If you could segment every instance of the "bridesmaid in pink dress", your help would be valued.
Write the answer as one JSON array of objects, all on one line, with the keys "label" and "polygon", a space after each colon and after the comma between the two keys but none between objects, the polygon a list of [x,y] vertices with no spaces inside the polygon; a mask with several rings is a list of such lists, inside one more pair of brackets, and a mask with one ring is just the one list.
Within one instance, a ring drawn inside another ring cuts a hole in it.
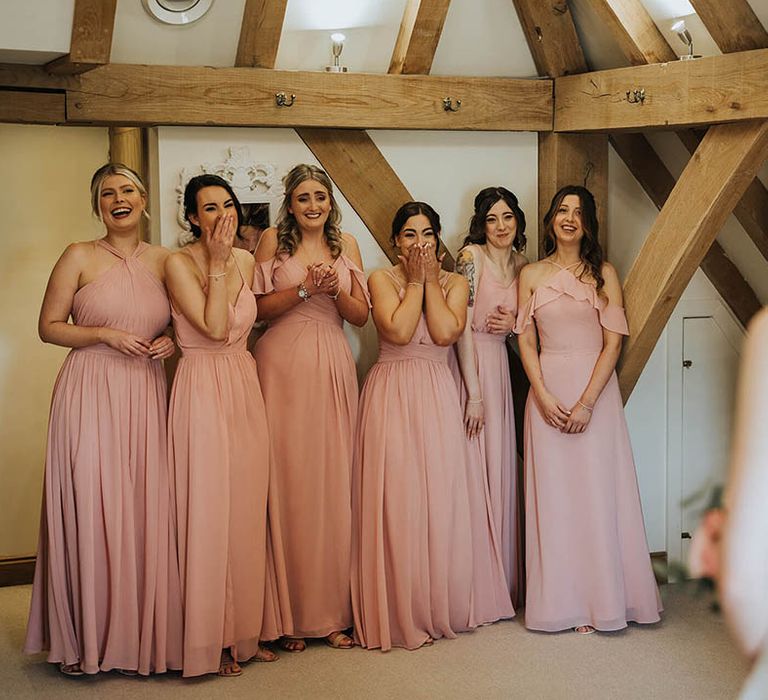
[{"label": "bridesmaid in pink dress", "polygon": [[51,404],[39,546],[25,649],[28,654],[49,649],[48,662],[57,663],[64,674],[74,676],[118,669],[127,674],[160,672],[181,667],[181,610],[176,555],[169,510],[169,482],[166,458],[166,382],[161,360],[174,354],[174,343],[163,333],[171,320],[162,271],[167,251],[140,241],[140,223],[148,197],[138,174],[121,164],[106,164],[95,173],[91,183],[92,211],[107,227],[104,239],[69,245],[51,273],[38,324],[41,340],[72,349],[58,374]]},{"label": "bridesmaid in pink dress", "polygon": [[[528,261],[519,251],[525,247],[525,217],[514,194],[503,187],[489,187],[478,193],[468,235],[458,256],[456,271],[467,278],[470,288],[467,325],[456,346],[459,366],[454,365],[454,375],[458,384],[463,407],[470,475],[475,476],[475,495],[472,500],[473,530],[483,533],[475,542],[475,599],[480,607],[477,611],[479,619],[487,621],[510,616],[510,598],[517,605],[523,590],[520,533],[518,525],[517,490],[517,455],[514,412],[508,358],[504,341],[513,330],[517,308],[517,282],[519,271]],[[504,593],[496,585],[498,570],[505,581]]]},{"label": "bridesmaid in pink dress", "polygon": [[362,392],[353,473],[353,518],[352,595],[356,638],[364,648],[387,650],[397,646],[412,649],[474,627],[472,592],[473,561],[465,448],[457,390],[449,366],[451,347],[464,329],[469,286],[463,276],[441,271],[437,254],[440,223],[438,215],[426,203],[410,202],[399,209],[394,218],[392,241],[402,261],[393,268],[372,273],[369,284],[380,345],[379,359],[369,372]]},{"label": "bridesmaid in pink dress", "polygon": [[217,175],[201,175],[191,179],[185,190],[185,215],[197,240],[168,258],[166,268],[176,337],[183,354],[176,371],[169,409],[169,460],[173,475],[179,547],[179,561],[184,609],[183,675],[189,677],[213,672],[225,676],[241,675],[240,660],[275,661],[275,654],[259,646],[267,619],[271,627],[279,627],[281,616],[272,606],[276,586],[284,585],[284,573],[274,561],[280,562],[279,529],[268,526],[267,507],[271,462],[266,416],[256,365],[245,344],[256,316],[256,302],[250,290],[256,265],[251,253],[231,248],[239,218],[239,203],[229,184]]},{"label": "bridesmaid in pink dress", "polygon": [[566,186],[557,193],[544,220],[546,258],[522,269],[519,284],[519,310],[516,328],[523,365],[531,383],[525,419],[526,558],[527,584],[525,623],[530,630],[555,631],[571,628],[582,634],[623,629],[629,622],[656,623],[662,610],[647,546],[632,453],[615,370],[623,335],[627,334],[620,283],[613,267],[602,259],[594,198],[584,187]]},{"label": "bridesmaid in pink dress", "polygon": [[293,631],[281,644],[288,652],[305,649],[304,638],[323,638],[334,648],[351,648],[353,639],[342,632],[352,626],[349,584],[351,463],[354,427],[357,413],[358,389],[354,360],[342,327],[345,320],[359,327],[367,322],[369,305],[359,250],[354,237],[340,231],[340,216],[329,177],[315,165],[296,165],[284,179],[285,195],[276,226],[265,231],[256,252],[257,267],[253,289],[259,297],[259,317],[270,321],[270,326],[254,348],[266,405],[276,468],[276,484],[285,549],[289,599],[281,598],[281,605],[290,607]]}]

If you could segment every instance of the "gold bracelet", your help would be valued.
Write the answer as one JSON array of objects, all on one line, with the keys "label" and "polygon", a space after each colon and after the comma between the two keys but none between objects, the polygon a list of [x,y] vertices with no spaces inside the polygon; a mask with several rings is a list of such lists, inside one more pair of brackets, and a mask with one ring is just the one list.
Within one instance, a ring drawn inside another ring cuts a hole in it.
[{"label": "gold bracelet", "polygon": [[476,404],[483,403],[483,399],[481,398],[479,399],[468,399],[467,402],[469,404]]},{"label": "gold bracelet", "polygon": [[410,285],[421,287],[425,286],[424,285],[424,284],[419,282],[409,281],[407,284],[407,286],[412,286]]},{"label": "gold bracelet", "polygon": [[221,272],[223,273],[211,274],[207,274],[208,278],[212,278],[216,279],[227,275],[227,272]]},{"label": "gold bracelet", "polygon": [[331,300],[336,301],[338,298],[341,292],[341,288],[339,287],[335,295],[328,295]]},{"label": "gold bracelet", "polygon": [[587,410],[591,413],[593,409],[593,407],[591,407],[583,403],[579,400],[577,400],[577,404],[581,406]]}]

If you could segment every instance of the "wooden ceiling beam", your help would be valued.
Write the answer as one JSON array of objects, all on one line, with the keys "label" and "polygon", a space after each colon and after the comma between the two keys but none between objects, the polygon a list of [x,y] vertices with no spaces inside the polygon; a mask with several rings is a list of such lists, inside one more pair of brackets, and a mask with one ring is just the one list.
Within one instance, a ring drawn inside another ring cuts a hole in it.
[{"label": "wooden ceiling beam", "polygon": [[60,124],[66,120],[65,107],[65,93],[45,92],[34,92],[3,90],[0,94],[0,122],[31,124]]},{"label": "wooden ceiling beam", "polygon": [[287,4],[287,0],[246,0],[241,27],[236,57],[235,66],[244,67],[253,67],[269,69],[274,68],[283,26]]},{"label": "wooden ceiling beam", "polygon": [[747,0],[690,0],[696,12],[722,52],[727,53],[768,48],[768,34],[749,4]]},{"label": "wooden ceiling beam", "polygon": [[555,79],[555,131],[602,131],[663,129],[768,118],[768,49],[707,57],[693,61],[681,61],[593,72],[583,75],[567,76]]},{"label": "wooden ceiling beam", "polygon": [[429,74],[450,4],[450,0],[408,0],[406,5],[388,70],[389,74]]},{"label": "wooden ceiling beam", "polygon": [[722,125],[710,129],[669,196],[645,241],[624,285],[630,332],[619,367],[619,381],[623,397],[627,399],[683,291],[730,213],[768,154],[768,122],[750,122]]},{"label": "wooden ceiling beam", "polygon": [[46,64],[46,70],[53,74],[79,74],[109,63],[114,29],[117,0],[75,0],[72,30],[69,54]]},{"label": "wooden ceiling beam", "polygon": [[[500,78],[476,78],[285,71],[249,68],[143,66],[110,64],[80,76],[80,88],[67,92],[67,114],[69,123],[86,123],[140,125],[188,125],[357,128],[531,131],[551,130],[552,106],[551,82]],[[445,111],[443,102],[446,97],[462,101],[458,112]],[[288,103],[296,96],[292,106],[278,106],[275,99],[282,92]]]}]

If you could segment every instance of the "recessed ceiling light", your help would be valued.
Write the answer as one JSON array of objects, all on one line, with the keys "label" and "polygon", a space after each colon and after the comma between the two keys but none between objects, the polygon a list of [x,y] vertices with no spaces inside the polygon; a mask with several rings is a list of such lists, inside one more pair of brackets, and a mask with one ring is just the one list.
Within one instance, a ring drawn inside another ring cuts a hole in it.
[{"label": "recessed ceiling light", "polygon": [[142,0],[145,9],[152,17],[166,24],[181,25],[193,23],[206,14],[212,5],[213,0]]}]

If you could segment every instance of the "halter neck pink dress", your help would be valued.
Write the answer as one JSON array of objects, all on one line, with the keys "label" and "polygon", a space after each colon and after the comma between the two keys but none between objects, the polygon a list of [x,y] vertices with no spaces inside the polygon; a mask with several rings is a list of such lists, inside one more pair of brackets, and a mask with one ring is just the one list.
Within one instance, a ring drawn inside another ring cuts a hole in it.
[{"label": "halter neck pink dress", "polygon": [[[494,276],[486,258],[477,285],[473,310],[472,334],[485,418],[484,428],[477,438],[469,439],[463,430],[468,454],[474,542],[476,610],[477,619],[487,622],[514,615],[511,601],[517,601],[522,589],[521,543],[517,507],[517,456],[513,400],[505,335],[488,332],[486,318],[500,305],[517,312],[517,278],[506,286]],[[463,412],[468,396],[457,359],[454,354],[451,365],[458,388]],[[475,246],[476,256],[485,254]]]},{"label": "halter neck pink dress", "polygon": [[450,348],[433,344],[423,314],[409,344],[397,345],[380,338],[379,358],[369,372],[362,391],[355,450],[353,480],[352,596],[356,639],[364,647],[386,651],[393,647],[418,648],[431,638],[452,637],[475,626],[472,589],[473,561],[465,446],[458,394],[449,366]]},{"label": "halter neck pink dress", "polygon": [[[527,583],[525,622],[528,629],[554,631],[586,625],[605,631],[622,629],[628,622],[657,623],[662,608],[649,557],[632,453],[617,379],[614,371],[593,408],[592,417],[584,434],[565,434],[545,422],[534,396],[529,392],[525,418],[526,561]],[[628,332],[624,310],[598,295],[594,286],[578,279],[569,269],[561,268],[533,293],[527,305],[519,310],[515,332],[520,333],[535,321],[540,344],[540,364],[547,389],[568,406],[574,405],[588,383],[603,346],[603,328],[626,336]]]},{"label": "halter neck pink dress", "polygon": [[[293,625],[292,637],[321,637],[352,626],[349,584],[350,520],[350,483],[353,437],[358,401],[358,386],[354,361],[343,328],[343,321],[333,301],[324,294],[316,295],[271,321],[268,330],[257,342],[254,350],[270,423],[288,583],[289,599],[279,601],[290,606]],[[306,278],[306,268],[294,257],[281,255],[257,266],[253,289],[257,295],[294,288]],[[342,290],[350,292],[353,276],[363,290],[367,290],[363,272],[343,253],[334,262]]]},{"label": "halter neck pink dress", "polygon": [[270,638],[264,628],[279,629],[283,618],[277,606],[277,588],[285,583],[280,561],[279,526],[268,527],[267,508],[271,463],[267,422],[256,365],[245,344],[256,317],[256,301],[244,280],[235,302],[229,306],[229,331],[227,339],[215,342],[199,332],[182,313],[172,310],[177,342],[183,353],[174,379],[169,412],[169,462],[173,471],[184,613],[184,677],[218,672],[222,648],[230,648],[235,659],[242,662],[257,654],[260,638]]},{"label": "halter neck pink dress", "polygon": [[[25,651],[32,654],[48,648],[48,662],[78,665],[87,674],[116,669],[133,670],[143,675],[181,668],[181,606],[175,546],[169,512],[169,481],[166,458],[166,382],[162,361],[129,356],[102,344],[72,350],[64,361],[53,391],[47,443],[44,492],[39,545]],[[115,257],[114,266],[75,293],[71,317],[77,326],[118,328],[150,340],[160,335],[169,323],[169,305],[164,286],[140,260],[149,246],[142,241],[128,257],[102,239],[95,243]]]}]

